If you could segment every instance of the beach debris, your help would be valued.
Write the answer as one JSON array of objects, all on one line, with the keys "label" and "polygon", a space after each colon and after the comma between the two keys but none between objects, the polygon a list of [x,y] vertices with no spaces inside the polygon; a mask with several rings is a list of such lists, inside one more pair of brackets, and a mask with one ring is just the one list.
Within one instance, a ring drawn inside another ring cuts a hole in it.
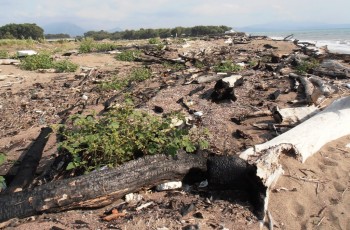
[{"label": "beach debris", "polygon": [[154,202],[153,201],[143,204],[135,209],[137,211],[139,211],[150,206],[154,204]]},{"label": "beach debris", "polygon": [[271,110],[272,115],[275,121],[280,124],[282,123],[288,125],[294,125],[298,123],[300,123],[304,121],[318,113],[320,111],[316,106],[312,105],[307,107],[285,108],[281,109],[277,106],[272,107]]},{"label": "beach debris", "polygon": [[20,60],[16,59],[0,59],[0,65],[18,65],[20,64]]},{"label": "beach debris", "polygon": [[241,75],[232,75],[232,76],[221,79],[217,81],[214,87],[214,92],[210,95],[214,102],[215,101],[219,101],[223,100],[228,99],[235,101],[237,99],[234,93],[234,88],[238,86],[243,84],[243,79]]},{"label": "beach debris", "polygon": [[314,70],[314,74],[320,76],[325,76],[339,79],[343,79],[350,78],[350,68],[349,66],[344,64],[337,60],[326,59],[321,63],[319,67]]},{"label": "beach debris", "polygon": [[171,182],[167,182],[156,186],[156,190],[159,191],[164,191],[177,189],[182,187],[182,182],[180,181],[175,181]]},{"label": "beach debris", "polygon": [[125,217],[126,215],[126,213],[122,212],[120,213],[117,209],[113,209],[111,214],[106,216],[102,218],[105,221],[111,221],[117,219],[121,217]]},{"label": "beach debris", "polygon": [[37,54],[37,52],[33,50],[19,50],[21,51],[17,51],[17,56],[19,57],[23,57],[35,55]]},{"label": "beach debris", "polygon": [[252,140],[253,138],[252,136],[243,131],[239,129],[238,128],[235,132],[235,135],[237,138],[250,139]]},{"label": "beach debris", "polygon": [[125,196],[125,201],[129,203],[132,202],[138,202],[142,200],[143,198],[144,197],[140,194],[136,193],[130,193],[126,195]]},{"label": "beach debris", "polygon": [[277,90],[276,91],[269,95],[269,99],[272,100],[277,100],[277,99],[281,93],[281,92],[279,89]]},{"label": "beach debris", "polygon": [[293,192],[297,191],[297,188],[294,188],[290,189],[283,187],[279,187],[281,188],[276,188],[272,189],[272,192],[276,192],[277,193],[283,191],[289,192]]}]

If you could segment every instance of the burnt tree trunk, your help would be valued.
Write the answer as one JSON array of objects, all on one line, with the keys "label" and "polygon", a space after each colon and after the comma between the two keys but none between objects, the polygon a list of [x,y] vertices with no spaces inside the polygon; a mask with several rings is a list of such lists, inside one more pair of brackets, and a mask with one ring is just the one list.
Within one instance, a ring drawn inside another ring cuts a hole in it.
[{"label": "burnt tree trunk", "polygon": [[101,207],[109,204],[127,194],[139,190],[144,187],[151,187],[162,182],[170,180],[183,179],[192,171],[203,172],[206,170],[206,157],[201,154],[179,154],[174,157],[163,155],[148,156],[125,164],[115,169],[94,172],[90,174],[64,180],[51,182],[41,186],[37,187],[32,190],[23,191],[11,194],[6,194],[0,195],[0,222],[16,217],[22,218],[44,212],[54,212],[77,208],[88,208]]}]

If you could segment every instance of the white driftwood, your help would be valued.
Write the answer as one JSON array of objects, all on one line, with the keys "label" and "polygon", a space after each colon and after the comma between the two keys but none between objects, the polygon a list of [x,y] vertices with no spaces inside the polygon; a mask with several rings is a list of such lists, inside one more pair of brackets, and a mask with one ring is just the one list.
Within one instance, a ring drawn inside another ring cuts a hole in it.
[{"label": "white driftwood", "polygon": [[280,155],[284,152],[289,151],[293,151],[298,159],[303,162],[309,157],[316,153],[321,147],[327,143],[349,134],[350,134],[350,96],[335,100],[328,108],[327,108],[294,128],[275,138],[267,142],[248,149],[240,154],[240,157],[256,165],[257,169],[257,176],[260,177],[267,189],[265,201],[265,212],[268,208],[269,194],[270,189],[273,185],[284,172],[282,166],[279,161]]},{"label": "white driftwood", "polygon": [[284,151],[293,150],[300,161],[304,162],[309,157],[318,151],[325,144],[346,135],[350,135],[350,96],[348,96],[335,101],[323,111],[317,114],[294,128],[275,138],[267,142],[248,149],[240,154],[241,158],[248,160],[257,166],[257,174],[263,181],[266,186],[269,187],[276,181],[283,171],[281,166],[278,160],[280,155]]},{"label": "white driftwood", "polygon": [[289,108],[279,109],[277,106],[273,108],[273,114],[272,114],[276,122],[288,125],[292,125],[303,122],[304,121],[308,119],[314,115],[319,112],[319,110],[316,106],[312,105],[311,106],[305,107]]}]

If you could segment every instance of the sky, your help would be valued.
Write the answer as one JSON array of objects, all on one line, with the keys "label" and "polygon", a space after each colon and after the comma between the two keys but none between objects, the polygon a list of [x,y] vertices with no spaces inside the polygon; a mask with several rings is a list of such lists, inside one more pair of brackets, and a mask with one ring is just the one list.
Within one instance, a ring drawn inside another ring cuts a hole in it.
[{"label": "sky", "polygon": [[213,25],[225,25],[235,27],[242,27],[250,25],[269,23],[275,21],[281,21],[316,22],[334,24],[350,24],[350,0],[344,0],[238,0],[134,0],[86,0],[82,1],[70,0],[0,0],[0,25],[4,25],[10,23],[35,23],[39,25],[44,25],[57,22],[68,22],[73,23],[85,29],[92,30],[106,30],[118,27],[124,29],[155,28],[168,28],[178,26]]}]

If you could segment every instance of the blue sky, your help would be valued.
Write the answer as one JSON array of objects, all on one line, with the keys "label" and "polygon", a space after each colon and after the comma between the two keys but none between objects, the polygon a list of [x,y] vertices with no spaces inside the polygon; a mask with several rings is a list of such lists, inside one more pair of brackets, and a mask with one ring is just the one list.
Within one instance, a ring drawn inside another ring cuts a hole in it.
[{"label": "blue sky", "polygon": [[78,25],[86,29],[111,29],[117,27],[124,29],[153,28],[183,26],[206,25],[226,25],[236,27],[240,27],[250,25],[268,23],[274,21],[294,21],[317,22],[335,24],[350,24],[350,0],[344,0],[243,0],[211,0],[213,1],[205,0],[86,0],[82,1],[68,0],[0,0],[0,25],[11,23],[21,23],[28,22],[43,25],[55,22],[70,22]]}]

